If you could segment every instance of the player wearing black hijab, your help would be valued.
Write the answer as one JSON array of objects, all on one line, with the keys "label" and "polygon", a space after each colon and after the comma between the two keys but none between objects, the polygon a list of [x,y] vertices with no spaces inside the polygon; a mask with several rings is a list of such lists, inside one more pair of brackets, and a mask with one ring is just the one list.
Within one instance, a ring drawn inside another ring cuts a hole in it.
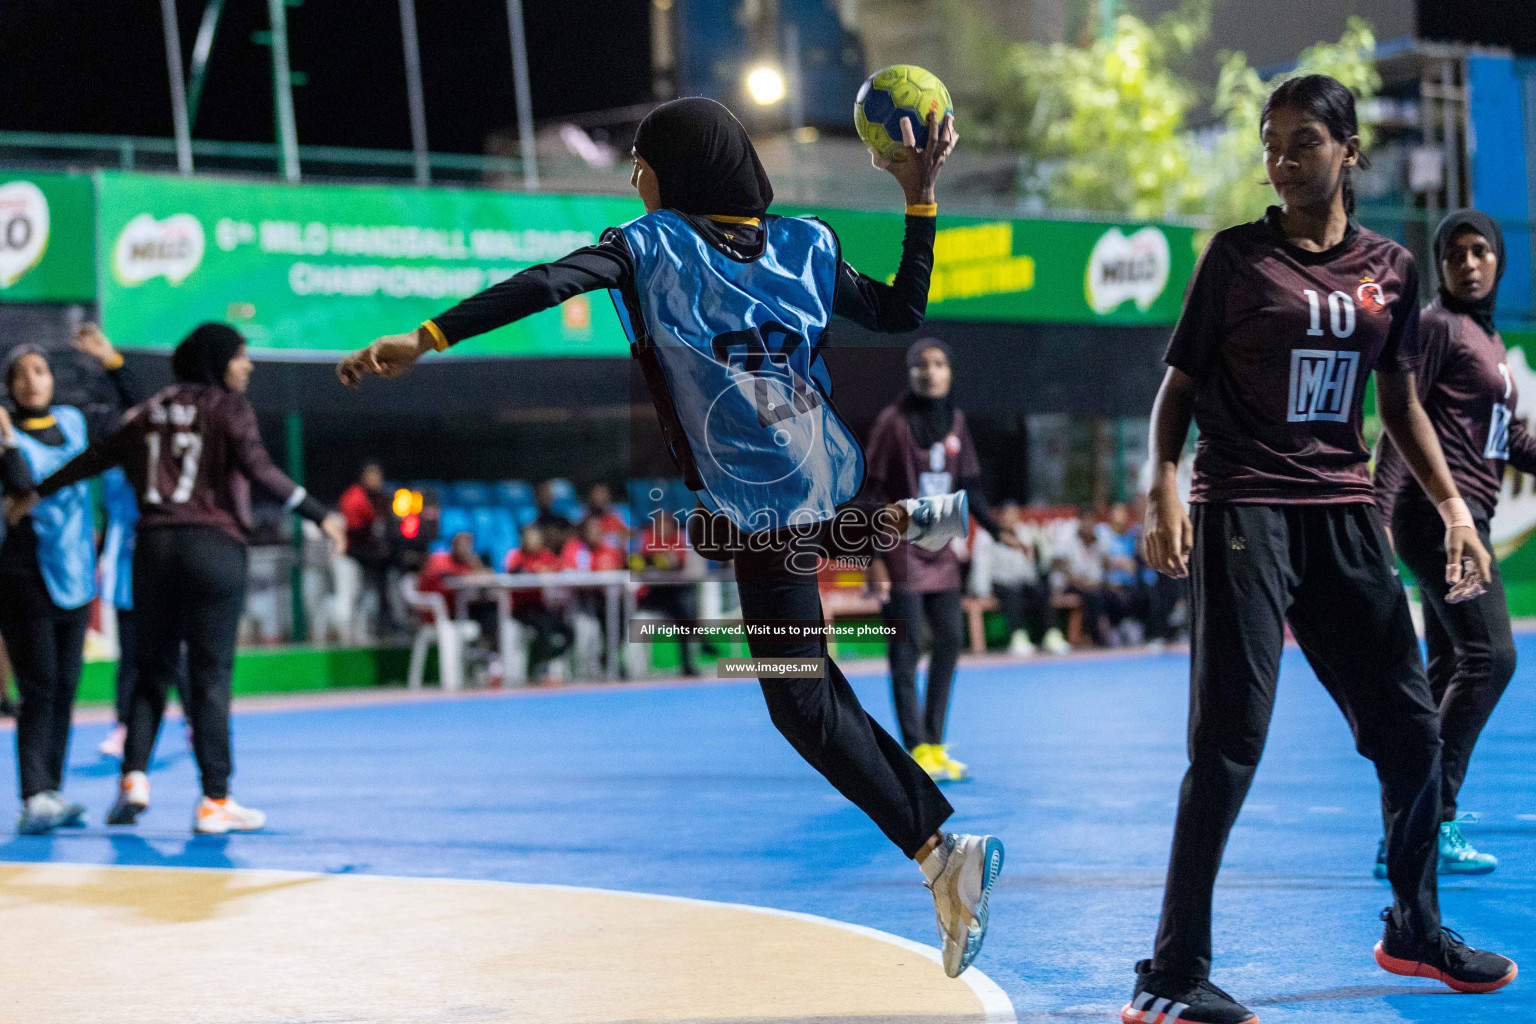
[{"label": "player wearing black hijab", "polygon": [[[356,386],[367,373],[395,378],[423,355],[596,289],[610,289],[650,389],[670,454],[705,511],[688,522],[694,546],[734,558],[744,617],[748,625],[822,622],[816,571],[819,556],[870,553],[904,534],[920,545],[941,546],[964,529],[966,501],[956,493],[874,508],[853,502],[864,477],[864,453],[831,405],[831,383],[818,352],[831,314],[847,317],[874,331],[910,332],[924,319],[935,232],[934,181],[954,142],[952,120],[928,123],[928,147],[920,150],[907,123],[903,158],[885,166],[904,187],[908,210],[901,263],[891,285],[863,276],[840,259],[836,236],[819,220],[770,215],[773,191],[746,131],[724,105],[694,97],[661,105],[644,118],[635,138],[633,179],[647,215],[604,233],[601,241],[553,263],[529,268],[405,334],[383,337],[344,360],[337,370],[343,382]],[[821,659],[824,668],[805,678],[762,677],[762,688],[773,722],[798,752],[919,864],[935,897],[947,973],[958,976],[979,951],[986,927],[990,890],[1001,868],[1002,847],[995,838],[941,832],[952,809],[929,777],[862,708],[820,637],[749,641],[755,658]]]},{"label": "player wearing black hijab", "polygon": [[[228,792],[233,769],[229,726],[232,669],[238,624],[245,600],[251,483],[257,484],[290,509],[322,525],[339,550],[345,542],[344,523],[276,468],[262,445],[253,408],[243,394],[253,368],[242,336],[227,324],[209,323],[197,327],[175,350],[171,365],[178,381],[127,412],[117,432],[97,441],[37,486],[41,499],[119,464],[136,491],[140,512],[133,566],[133,598],[139,621],[136,679],[129,711],[119,795],[106,820],[109,825],[132,824],[149,805],[148,768],[171,684],[177,684],[189,721],[204,794],[194,812],[193,829],[201,834],[253,830],[264,826],[265,814],[237,803]],[[185,645],[185,680],[179,679]]]},{"label": "player wearing black hijab", "polygon": [[[1489,526],[1498,502],[1506,464],[1524,473],[1536,473],[1536,439],[1516,413],[1519,396],[1507,364],[1507,352],[1493,320],[1498,284],[1505,267],[1504,241],[1498,223],[1478,210],[1462,210],[1446,216],[1434,236],[1434,254],[1440,269],[1441,288],[1421,314],[1422,364],[1416,380],[1420,402],[1433,424],[1453,479],[1469,505],[1481,542],[1491,550]],[[1438,515],[1389,435],[1382,435],[1374,477],[1376,502],[1399,555],[1416,576],[1424,609],[1429,681],[1440,715],[1442,750],[1441,816],[1438,865],[1441,874],[1484,874],[1497,869],[1497,858],[1474,849],[1462,835],[1457,817],[1457,800],[1477,739],[1514,673],[1515,651],[1501,575],[1494,561],[1486,593],[1461,603],[1451,603],[1440,567],[1445,563],[1444,539]],[[1386,878],[1385,840],[1378,849],[1375,875]]]}]

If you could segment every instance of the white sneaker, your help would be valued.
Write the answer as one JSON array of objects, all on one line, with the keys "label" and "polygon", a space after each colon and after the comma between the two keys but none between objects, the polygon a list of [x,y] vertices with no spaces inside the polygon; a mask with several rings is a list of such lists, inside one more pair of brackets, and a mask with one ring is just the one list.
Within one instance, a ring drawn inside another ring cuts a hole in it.
[{"label": "white sneaker", "polygon": [[1041,644],[1051,655],[1062,655],[1070,653],[1072,648],[1059,628],[1052,627],[1046,634]]},{"label": "white sneaker", "polygon": [[119,724],[114,726],[107,736],[98,747],[99,752],[102,756],[122,760],[127,729],[125,725]]},{"label": "white sneaker", "polygon": [[1027,632],[1023,630],[1014,631],[1010,641],[1009,652],[1014,656],[1027,658],[1033,656],[1036,652],[1035,645],[1029,640]]},{"label": "white sneaker", "polygon": [[130,825],[135,823],[139,815],[148,809],[150,788],[146,774],[141,771],[131,771],[122,776],[118,795],[106,819],[106,825]]},{"label": "white sneaker", "polygon": [[26,801],[18,821],[18,833],[25,835],[39,835],[48,833],[59,827],[75,827],[81,824],[85,809],[82,805],[68,801],[56,791],[47,791],[35,794]]},{"label": "white sneaker", "polygon": [[943,965],[947,976],[956,978],[970,965],[981,950],[988,924],[990,892],[1001,872],[1004,856],[1003,843],[995,837],[946,833],[944,839],[945,865],[933,883],[925,883],[933,894],[941,941]]},{"label": "white sneaker", "polygon": [[965,537],[969,529],[968,492],[961,491],[948,494],[902,500],[897,502],[909,514],[911,521],[904,538],[927,551],[939,551],[953,540]]},{"label": "white sneaker", "polygon": [[232,797],[217,801],[203,796],[196,810],[194,832],[201,834],[223,834],[234,831],[238,832],[255,831],[264,827],[266,819],[264,812],[239,805]]}]

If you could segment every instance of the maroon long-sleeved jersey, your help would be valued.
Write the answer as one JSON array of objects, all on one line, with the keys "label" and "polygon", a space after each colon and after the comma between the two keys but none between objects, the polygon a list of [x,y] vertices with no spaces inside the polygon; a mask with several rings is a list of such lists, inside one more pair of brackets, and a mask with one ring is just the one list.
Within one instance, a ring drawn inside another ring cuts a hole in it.
[{"label": "maroon long-sleeved jersey", "polygon": [[[1536,473],[1536,439],[1516,415],[1519,394],[1507,367],[1507,350],[1499,334],[1488,335],[1470,316],[1444,308],[1437,297],[1422,312],[1423,361],[1417,380],[1417,393],[1434,427],[1453,479],[1463,497],[1490,518],[1497,503],[1506,462],[1523,472]],[[1389,524],[1398,501],[1428,501],[1391,438],[1384,434],[1379,444],[1374,478],[1376,501]]]},{"label": "maroon long-sleeved jersey", "polygon": [[1191,497],[1193,501],[1280,504],[1328,504],[1372,501],[1373,493],[1362,429],[1361,403],[1371,370],[1412,371],[1418,364],[1418,274],[1411,254],[1396,242],[1352,223],[1342,242],[1323,252],[1307,251],[1285,240],[1278,227],[1278,209],[1272,208],[1266,218],[1217,233],[1202,257],[1164,360],[1195,379],[1194,418],[1200,430]]},{"label": "maroon long-sleeved jersey", "polygon": [[244,396],[212,385],[177,383],[128,411],[117,431],[94,444],[37,488],[43,497],[71,483],[98,474],[113,465],[121,465],[136,492],[141,512],[139,531],[172,526],[211,526],[243,541],[252,524],[250,512],[250,486],[253,481],[289,508],[318,521],[325,511],[272,462],[261,441],[254,409]]}]

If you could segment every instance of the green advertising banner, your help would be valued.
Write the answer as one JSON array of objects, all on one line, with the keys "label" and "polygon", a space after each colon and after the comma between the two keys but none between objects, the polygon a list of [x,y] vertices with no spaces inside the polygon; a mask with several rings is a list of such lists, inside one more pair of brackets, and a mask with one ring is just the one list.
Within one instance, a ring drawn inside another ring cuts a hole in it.
[{"label": "green advertising banner", "polygon": [[[625,222],[642,212],[635,200],[381,186],[292,185],[104,173],[98,179],[98,229],[104,326],[116,343],[133,348],[165,348],[203,319],[235,322],[262,354],[284,358],[329,357],[385,333],[401,331],[533,263],[550,260],[597,240],[604,228]],[[997,220],[945,215],[939,223],[929,308],[932,318],[1123,325],[1172,323],[1195,258],[1193,229],[1159,225]],[[466,356],[623,356],[627,343],[606,295],[590,294],[454,349]],[[784,209],[784,213],[817,212],[838,230],[845,259],[870,276],[889,278],[899,262],[903,224],[901,213]]]},{"label": "green advertising banner", "polygon": [[93,210],[92,182],[88,177],[0,170],[0,302],[85,302],[95,298]]},{"label": "green advertising banner", "polygon": [[[292,185],[104,173],[97,179],[103,327],[116,344],[131,348],[166,349],[202,320],[226,320],[238,326],[260,354],[281,358],[332,357],[385,333],[402,332],[517,271],[596,242],[604,227],[625,222],[643,212],[637,201],[592,197],[510,195],[492,191],[337,185]],[[453,349],[463,356],[627,356],[627,343],[606,294],[592,293]]]},{"label": "green advertising banner", "polygon": [[[991,219],[943,214],[941,206],[927,314],[936,319],[1136,325],[1172,324],[1177,320],[1184,290],[1198,256],[1195,229],[1168,225],[1119,225],[1096,222]],[[902,215],[838,210],[784,210],[819,215],[837,230],[845,261],[872,277],[890,279],[899,264],[904,219]]]}]

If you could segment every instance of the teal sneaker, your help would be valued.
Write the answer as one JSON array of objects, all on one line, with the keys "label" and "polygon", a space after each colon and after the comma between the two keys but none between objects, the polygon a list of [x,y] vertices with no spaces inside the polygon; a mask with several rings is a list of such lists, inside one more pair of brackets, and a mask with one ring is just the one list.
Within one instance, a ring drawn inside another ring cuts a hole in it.
[{"label": "teal sneaker", "polygon": [[1386,854],[1386,842],[1383,836],[1379,841],[1372,875],[1377,879],[1384,880],[1388,878]]},{"label": "teal sneaker", "polygon": [[1454,821],[1440,824],[1438,874],[1480,875],[1493,872],[1498,867],[1498,859],[1493,855],[1481,853],[1471,846],[1460,831],[1458,822]]}]

